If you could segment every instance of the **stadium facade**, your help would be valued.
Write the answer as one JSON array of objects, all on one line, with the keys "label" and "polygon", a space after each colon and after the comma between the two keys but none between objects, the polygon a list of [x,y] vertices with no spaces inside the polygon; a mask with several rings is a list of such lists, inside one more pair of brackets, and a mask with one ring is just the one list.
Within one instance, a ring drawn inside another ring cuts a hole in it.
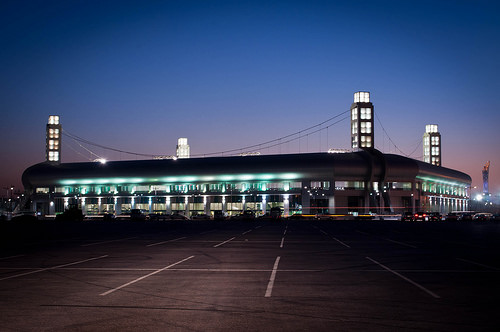
[{"label": "stadium facade", "polygon": [[434,211],[443,213],[454,210],[466,210],[468,206],[468,189],[472,180],[467,174],[394,154],[384,154],[373,148],[355,152],[341,153],[316,153],[156,160],[72,163],[57,164],[45,162],[30,167],[23,173],[23,183],[26,189],[32,193],[32,208],[41,214],[54,214],[62,211],[71,204],[78,204],[86,215],[105,213],[124,214],[133,209],[140,209],[148,213],[172,214],[179,213],[189,216],[200,214],[214,215],[218,211],[232,215],[251,209],[259,216],[268,213],[272,207],[281,207],[285,215],[326,213],[330,214],[399,213],[405,211]]}]

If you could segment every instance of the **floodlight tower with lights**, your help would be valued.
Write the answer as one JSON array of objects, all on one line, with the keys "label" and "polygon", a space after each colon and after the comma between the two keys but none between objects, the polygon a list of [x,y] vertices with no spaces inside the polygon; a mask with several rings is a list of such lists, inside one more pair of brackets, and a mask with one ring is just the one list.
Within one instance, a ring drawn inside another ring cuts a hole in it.
[{"label": "floodlight tower with lights", "polygon": [[50,115],[48,121],[46,128],[46,162],[60,164],[61,160],[61,143],[62,127],[59,121],[59,116],[55,115]]},{"label": "floodlight tower with lights", "polygon": [[426,125],[426,130],[423,136],[423,154],[424,162],[430,163],[434,165],[441,166],[441,135],[438,130],[438,125],[434,124]]},{"label": "floodlight tower with lights", "polygon": [[179,137],[178,142],[176,149],[176,152],[177,158],[181,159],[182,158],[190,158],[190,148],[188,144],[188,139],[186,138],[180,138]]},{"label": "floodlight tower with lights", "polygon": [[370,101],[370,93],[361,91],[354,93],[354,101],[351,106],[351,149],[369,149],[374,147],[374,134],[373,129],[374,119],[373,115],[374,109],[373,105]]}]

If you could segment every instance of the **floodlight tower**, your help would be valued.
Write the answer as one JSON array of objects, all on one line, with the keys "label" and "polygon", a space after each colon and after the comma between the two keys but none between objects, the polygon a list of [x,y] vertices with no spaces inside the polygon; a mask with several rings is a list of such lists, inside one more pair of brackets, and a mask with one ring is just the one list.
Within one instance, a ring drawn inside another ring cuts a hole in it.
[{"label": "floodlight tower", "polygon": [[423,136],[423,150],[424,162],[430,163],[434,165],[441,166],[441,135],[438,130],[438,125],[434,124],[429,124],[431,125],[426,125],[426,130]]},{"label": "floodlight tower", "polygon": [[177,146],[176,151],[177,158],[181,159],[182,158],[190,158],[190,148],[188,144],[188,139],[186,138],[180,138],[179,137]]},{"label": "floodlight tower", "polygon": [[61,143],[62,127],[60,123],[58,115],[50,115],[48,121],[46,128],[46,162],[58,164],[61,162]]},{"label": "floodlight tower", "polygon": [[369,149],[374,147],[374,134],[373,130],[374,126],[373,115],[374,109],[373,105],[370,101],[370,93],[368,92],[359,91],[359,92],[354,93],[354,101],[351,106],[351,149]]}]

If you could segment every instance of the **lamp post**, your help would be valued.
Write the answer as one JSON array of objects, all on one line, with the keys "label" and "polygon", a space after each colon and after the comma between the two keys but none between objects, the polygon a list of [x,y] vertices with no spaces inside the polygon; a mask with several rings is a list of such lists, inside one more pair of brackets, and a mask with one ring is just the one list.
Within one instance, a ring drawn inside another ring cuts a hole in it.
[{"label": "lamp post", "polygon": [[13,193],[14,187],[15,186],[11,185],[10,190],[10,212],[12,212],[13,208],[12,210],[13,198]]}]

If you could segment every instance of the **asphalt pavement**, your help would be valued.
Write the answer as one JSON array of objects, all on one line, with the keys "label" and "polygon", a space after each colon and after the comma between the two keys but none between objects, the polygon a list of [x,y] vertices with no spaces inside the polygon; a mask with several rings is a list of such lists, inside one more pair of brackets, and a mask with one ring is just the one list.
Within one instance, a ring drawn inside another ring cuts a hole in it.
[{"label": "asphalt pavement", "polygon": [[248,221],[128,222],[47,222],[14,224],[7,222],[0,224],[0,330],[5,331],[400,331],[470,331],[499,330],[500,224],[463,222],[333,221],[296,221],[275,222]]}]

